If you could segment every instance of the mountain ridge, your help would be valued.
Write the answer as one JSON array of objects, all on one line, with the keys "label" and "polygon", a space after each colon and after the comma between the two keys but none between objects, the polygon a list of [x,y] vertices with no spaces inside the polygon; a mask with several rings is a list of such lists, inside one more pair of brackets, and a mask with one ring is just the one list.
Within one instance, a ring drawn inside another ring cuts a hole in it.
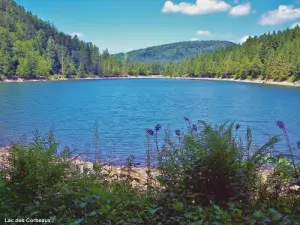
[{"label": "mountain ridge", "polygon": [[146,63],[157,62],[166,64],[172,62],[178,63],[183,61],[184,59],[204,53],[210,53],[220,49],[227,48],[225,47],[236,45],[235,43],[227,41],[217,40],[207,40],[203,41],[184,41],[153,46],[148,47],[134,50],[124,53],[125,52],[114,54],[112,55],[119,60],[124,63],[133,61]]}]

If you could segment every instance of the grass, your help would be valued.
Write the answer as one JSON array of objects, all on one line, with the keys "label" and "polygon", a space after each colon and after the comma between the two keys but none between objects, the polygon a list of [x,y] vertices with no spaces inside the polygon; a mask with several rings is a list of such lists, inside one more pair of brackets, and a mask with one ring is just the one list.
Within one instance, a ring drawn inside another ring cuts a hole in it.
[{"label": "grass", "polygon": [[[185,118],[188,127],[185,131],[177,130],[173,136],[170,129],[166,129],[164,135],[164,142],[161,147],[158,139],[162,132],[162,127],[158,124],[153,129],[146,129],[146,182],[142,187],[133,185],[133,181],[140,182],[134,175],[134,168],[135,160],[133,156],[128,157],[127,165],[119,177],[107,172],[101,164],[95,164],[93,174],[81,173],[73,169],[70,159],[70,152],[67,148],[61,153],[57,152],[58,145],[55,140],[52,132],[44,138],[36,133],[35,140],[31,143],[22,144],[18,143],[12,145],[9,161],[11,166],[0,173],[0,220],[7,218],[30,218],[49,219],[54,224],[85,224],[89,225],[102,224],[187,224],[194,225],[199,224],[299,224],[300,218],[300,208],[299,191],[293,189],[299,188],[299,159],[294,151],[299,151],[300,143],[293,147],[288,138],[287,132],[283,123],[279,121],[277,124],[283,135],[273,137],[258,149],[252,146],[253,139],[249,127],[244,138],[240,134],[240,124],[225,124],[213,126],[202,121],[192,125],[189,119]],[[274,147],[282,136],[287,142],[287,151],[279,155],[274,154]],[[261,171],[266,166],[273,169],[263,178]],[[153,176],[153,164],[159,172],[159,176]],[[100,138],[96,135],[95,143]]]}]

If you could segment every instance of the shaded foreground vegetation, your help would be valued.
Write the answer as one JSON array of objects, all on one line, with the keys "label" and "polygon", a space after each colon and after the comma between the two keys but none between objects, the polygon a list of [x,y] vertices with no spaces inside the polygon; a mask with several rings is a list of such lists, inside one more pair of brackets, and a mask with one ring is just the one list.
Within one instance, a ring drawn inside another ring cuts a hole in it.
[{"label": "shaded foreground vegetation", "polygon": [[[105,166],[99,162],[93,165],[93,172],[85,171],[81,173],[73,169],[70,161],[71,153],[67,148],[58,154],[57,145],[52,132],[44,139],[37,134],[32,144],[16,143],[12,145],[8,160],[8,164],[0,173],[0,220],[3,221],[7,218],[32,218],[49,219],[54,224],[194,224],[300,224],[299,159],[295,151],[300,151],[300,141],[294,149],[289,142],[285,126],[278,120],[277,125],[283,133],[282,137],[287,140],[287,149],[281,149],[283,152],[276,152],[274,148],[281,136],[272,137],[263,147],[256,147],[252,145],[252,135],[248,127],[245,138],[239,135],[240,125],[228,124],[213,126],[201,121],[193,125],[185,118],[188,125],[185,133],[181,130],[176,130],[174,136],[169,129],[165,129],[164,144],[160,146],[157,138],[162,129],[159,124],[153,129],[146,129],[146,155],[145,180],[142,188],[132,184],[139,181],[133,174],[134,157],[130,156],[127,165],[123,168],[124,172],[119,175],[109,173],[114,168],[110,165]],[[153,176],[154,166],[159,172],[159,176]]]}]

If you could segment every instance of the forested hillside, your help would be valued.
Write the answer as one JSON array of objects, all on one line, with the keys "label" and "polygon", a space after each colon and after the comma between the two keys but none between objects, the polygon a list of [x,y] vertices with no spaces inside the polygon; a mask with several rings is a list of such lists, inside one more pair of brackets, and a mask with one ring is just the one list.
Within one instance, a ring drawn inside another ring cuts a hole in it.
[{"label": "forested hillside", "polygon": [[35,16],[30,12],[26,12],[24,8],[19,6],[13,0],[0,0],[0,76],[12,77],[16,75],[20,77],[30,77],[47,76],[57,74],[66,75],[80,75],[91,74],[98,75],[103,74],[108,75],[121,73],[121,65],[114,58],[109,55],[108,51],[104,51],[100,56],[99,48],[91,43],[86,43],[79,40],[77,36],[73,37],[58,31],[53,24],[41,20]]},{"label": "forested hillside", "polygon": [[253,37],[249,39],[242,46],[229,46],[228,48],[220,50],[210,54],[204,54],[185,60],[180,64],[170,64],[165,67],[163,72],[165,75],[178,76],[220,77],[243,79],[268,79],[282,81],[286,80],[293,81],[300,79],[300,27],[295,27],[297,28],[262,35],[258,37]]},{"label": "forested hillside", "polygon": [[120,60],[124,63],[129,62],[140,62],[147,63],[151,62],[168,63],[174,62],[175,63],[181,62],[183,59],[204,53],[210,53],[214,51],[231,45],[235,45],[234,43],[226,41],[217,41],[211,40],[213,41],[191,41],[181,42],[163,45],[150,47],[143,49],[134,50],[127,53],[122,53],[116,54],[113,56]]},{"label": "forested hillside", "polygon": [[[243,79],[270,79],[280,81],[287,80],[291,81],[300,80],[300,28],[289,29],[248,39],[243,45],[235,45],[230,42],[218,41],[206,41],[184,42],[147,48],[130,52],[126,54],[109,55],[108,49],[100,53],[98,48],[94,44],[81,41],[78,37],[65,34],[57,30],[53,24],[41,20],[11,0],[0,0],[0,79],[18,77],[28,78],[49,77],[58,74],[63,77],[93,75],[108,76],[131,75],[154,75],[204,77],[217,77]],[[165,64],[168,60],[172,63]]]}]

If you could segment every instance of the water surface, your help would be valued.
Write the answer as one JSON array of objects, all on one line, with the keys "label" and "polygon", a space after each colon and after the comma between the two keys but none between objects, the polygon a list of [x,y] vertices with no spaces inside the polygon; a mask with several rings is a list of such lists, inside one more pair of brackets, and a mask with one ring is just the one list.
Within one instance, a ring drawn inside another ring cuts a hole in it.
[{"label": "water surface", "polygon": [[28,83],[0,83],[0,145],[4,145],[11,141],[17,140],[24,134],[31,138],[33,130],[37,129],[42,132],[47,132],[53,122],[55,129],[55,133],[62,147],[66,145],[77,147],[78,151],[84,151],[86,144],[93,144],[93,123],[98,119],[99,126],[101,150],[107,154],[111,154],[113,147],[120,158],[133,154],[139,159],[143,159],[145,148],[145,128],[153,128],[158,122],[164,127],[169,126],[173,129],[181,129],[186,126],[183,120],[185,116],[195,122],[200,119],[213,123],[222,123],[228,120],[239,122],[244,128],[248,126],[253,129],[256,142],[260,143],[268,139],[268,135],[281,133],[274,123],[278,120],[283,120],[286,124],[293,144],[300,139],[300,89],[296,88],[221,81],[187,80],[152,79],[122,79],[118,80],[89,80]]}]

